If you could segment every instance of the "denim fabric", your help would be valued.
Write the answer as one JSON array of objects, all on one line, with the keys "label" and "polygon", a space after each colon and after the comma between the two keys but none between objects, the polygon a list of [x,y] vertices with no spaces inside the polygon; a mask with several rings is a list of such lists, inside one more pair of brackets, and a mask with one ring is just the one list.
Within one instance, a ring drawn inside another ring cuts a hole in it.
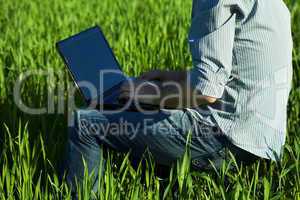
[{"label": "denim fabric", "polygon": [[[97,177],[101,159],[105,162],[104,158],[102,157],[103,145],[119,152],[127,152],[131,150],[131,155],[138,158],[143,155],[147,148],[153,157],[158,164],[166,165],[170,165],[184,154],[187,141],[187,135],[191,133],[190,152],[191,150],[192,167],[198,169],[210,168],[210,161],[218,168],[225,159],[226,138],[219,129],[211,124],[202,123],[194,118],[187,112],[183,110],[163,110],[154,114],[145,114],[137,112],[123,112],[115,114],[105,114],[95,110],[77,110],[74,114],[74,125],[69,128],[69,135],[67,157],[65,161],[67,173],[67,179],[70,185],[74,185],[75,176],[78,181],[82,180],[84,169],[82,159],[84,159],[88,167],[89,173],[94,169],[95,177]],[[95,187],[97,181],[95,178]]]}]

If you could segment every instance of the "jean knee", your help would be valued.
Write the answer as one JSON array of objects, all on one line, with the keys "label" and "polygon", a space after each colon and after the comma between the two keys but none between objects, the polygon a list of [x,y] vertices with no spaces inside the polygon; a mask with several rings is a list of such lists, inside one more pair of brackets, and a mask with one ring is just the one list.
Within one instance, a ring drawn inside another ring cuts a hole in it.
[{"label": "jean knee", "polygon": [[68,129],[69,135],[69,141],[70,139],[73,143],[77,143],[79,142],[82,144],[94,146],[98,146],[96,138],[95,126],[94,128],[93,124],[97,124],[92,120],[91,120],[87,117],[84,116],[86,115],[82,115],[81,116],[80,111],[74,111],[74,122],[72,127],[71,125]]}]

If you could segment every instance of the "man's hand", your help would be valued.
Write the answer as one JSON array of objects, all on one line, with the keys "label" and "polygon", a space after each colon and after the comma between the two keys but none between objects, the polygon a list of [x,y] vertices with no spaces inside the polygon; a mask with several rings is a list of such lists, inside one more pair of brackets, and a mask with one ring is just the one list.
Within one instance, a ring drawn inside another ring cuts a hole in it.
[{"label": "man's hand", "polygon": [[161,96],[161,85],[156,81],[147,81],[139,79],[135,80],[129,80],[123,83],[120,89],[120,95],[118,99],[127,101],[132,100],[142,103],[145,103],[155,105],[159,105]]},{"label": "man's hand", "polygon": [[131,99],[143,103],[158,105],[161,107],[170,108],[194,108],[204,104],[210,104],[214,103],[217,99],[213,97],[204,96],[199,94],[196,90],[193,90],[188,82],[187,77],[187,71],[165,71],[155,70],[142,74],[136,81],[129,81],[123,84],[121,88],[121,92],[120,99],[130,100]]},{"label": "man's hand", "polygon": [[121,87],[119,99],[127,101],[131,99],[142,103],[146,103],[156,105],[160,105],[162,97],[164,96],[162,88],[162,83],[169,82],[175,82],[177,83],[185,80],[186,77],[185,72],[173,71],[166,71],[154,70],[142,74],[142,75],[135,80],[131,80],[124,82]]},{"label": "man's hand", "polygon": [[[217,99],[213,97],[204,96],[199,94],[196,90],[193,89],[187,79],[187,71],[168,71],[154,70],[142,74],[139,78],[143,80],[151,80],[160,81],[161,85],[161,95],[162,93],[161,99],[162,107],[181,108],[187,107],[192,108],[197,107],[204,104],[210,104],[214,103]],[[176,94],[178,95],[176,98]]]}]

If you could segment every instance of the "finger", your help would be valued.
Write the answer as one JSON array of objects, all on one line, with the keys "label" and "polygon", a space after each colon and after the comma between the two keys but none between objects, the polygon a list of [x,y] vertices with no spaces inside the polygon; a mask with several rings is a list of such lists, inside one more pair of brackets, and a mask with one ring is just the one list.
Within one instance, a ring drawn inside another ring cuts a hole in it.
[{"label": "finger", "polygon": [[121,85],[120,90],[121,91],[129,91],[130,89],[130,87],[133,87],[127,82],[125,82]]},{"label": "finger", "polygon": [[134,90],[135,87],[138,83],[139,85],[140,80],[134,79],[135,80],[131,80],[123,81],[125,82],[121,85],[120,89],[125,91],[129,91]]},{"label": "finger", "polygon": [[159,104],[159,99],[158,97],[149,95],[145,96],[141,95],[143,96],[138,96],[137,101],[141,103],[143,103],[157,105]]},{"label": "finger", "polygon": [[128,92],[124,92],[120,93],[120,94],[118,98],[119,99],[126,99],[126,100],[130,98],[130,93]]}]

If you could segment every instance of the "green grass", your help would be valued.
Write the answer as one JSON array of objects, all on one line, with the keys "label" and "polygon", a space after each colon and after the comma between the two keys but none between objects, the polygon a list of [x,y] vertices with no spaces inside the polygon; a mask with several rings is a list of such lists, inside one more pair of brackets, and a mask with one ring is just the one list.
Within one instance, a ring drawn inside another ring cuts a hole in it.
[{"label": "green grass", "polygon": [[[66,114],[57,113],[46,115],[29,115],[20,111],[13,100],[13,89],[18,76],[29,69],[51,69],[55,72],[61,72],[64,66],[55,49],[55,42],[70,35],[96,24],[101,26],[117,57],[124,70],[130,75],[138,75],[143,71],[155,68],[167,69],[183,69],[192,65],[186,39],[190,21],[191,1],[181,0],[172,1],[162,0],[98,0],[85,1],[81,0],[63,1],[56,0],[42,1],[34,0],[30,1],[20,0],[13,1],[5,0],[0,0],[0,149],[0,199],[58,199],[60,194],[65,198],[70,198],[70,192],[65,183],[59,183],[57,176],[58,163],[61,157],[66,137],[67,127]],[[287,3],[291,11],[293,19],[294,55],[294,86],[290,96],[288,112],[288,136],[282,163],[278,165],[274,163],[267,167],[262,161],[246,168],[239,168],[236,173],[227,169],[228,165],[235,165],[229,162],[217,173],[191,172],[187,161],[188,155],[171,170],[169,182],[163,184],[153,172],[153,163],[148,163],[143,182],[140,169],[132,169],[127,156],[113,153],[107,163],[105,176],[101,176],[99,199],[158,199],[160,194],[172,200],[172,187],[177,179],[179,184],[178,195],[182,199],[300,199],[300,83],[300,2],[296,0],[288,0]],[[47,105],[47,91],[53,92],[56,96],[54,108],[57,112],[57,98],[58,88],[66,88],[73,83],[68,78],[66,73],[55,73],[53,80],[49,82],[42,76],[35,76],[28,79],[22,89],[22,99],[27,105],[43,107]],[[81,188],[81,197],[89,198],[91,194],[89,178],[87,177]],[[116,159],[120,160],[116,165],[112,161]],[[63,78],[59,78],[59,74],[63,74]]]}]

